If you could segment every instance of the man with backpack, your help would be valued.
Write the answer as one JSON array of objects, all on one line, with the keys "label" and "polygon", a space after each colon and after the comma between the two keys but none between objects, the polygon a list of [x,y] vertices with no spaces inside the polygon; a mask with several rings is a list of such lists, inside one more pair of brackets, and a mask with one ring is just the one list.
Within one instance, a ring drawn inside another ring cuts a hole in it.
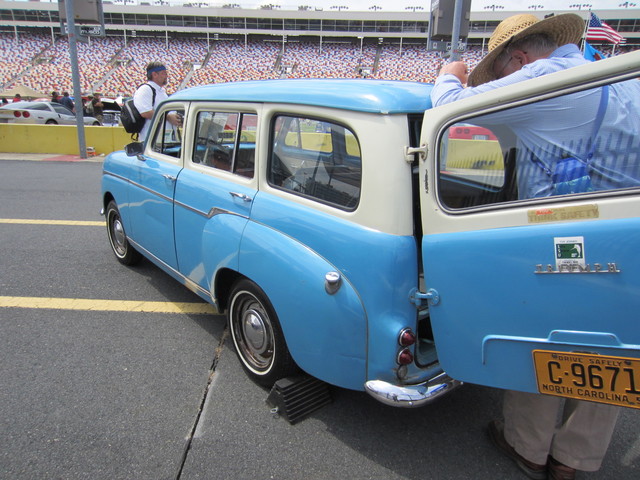
[{"label": "man with backpack", "polygon": [[[146,68],[147,79],[148,81],[137,89],[133,97],[133,103],[141,117],[145,119],[144,125],[139,133],[139,141],[144,141],[148,134],[156,105],[167,98],[168,96],[164,87],[167,83],[168,77],[166,66],[162,62],[153,61],[148,64]],[[182,119],[179,114],[172,112],[167,115],[167,119],[173,126],[181,126]]]}]

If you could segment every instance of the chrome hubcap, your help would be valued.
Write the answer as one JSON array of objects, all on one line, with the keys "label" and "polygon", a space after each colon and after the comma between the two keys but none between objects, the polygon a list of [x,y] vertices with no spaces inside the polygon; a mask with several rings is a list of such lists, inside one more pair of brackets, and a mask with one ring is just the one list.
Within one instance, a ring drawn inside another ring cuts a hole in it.
[{"label": "chrome hubcap", "polygon": [[242,292],[235,297],[232,303],[231,312],[232,335],[238,351],[246,366],[257,373],[265,373],[271,368],[274,358],[274,334],[270,319],[260,302],[250,292]]},{"label": "chrome hubcap", "polygon": [[113,212],[112,211],[110,223],[111,236],[112,242],[114,249],[118,255],[123,256],[126,252],[126,238],[123,226],[120,217]]},{"label": "chrome hubcap", "polygon": [[249,347],[257,354],[262,354],[265,352],[267,344],[266,331],[265,326],[258,312],[254,310],[250,310],[245,312],[242,324],[243,333]]},{"label": "chrome hubcap", "polygon": [[114,237],[118,247],[123,248],[125,239],[124,230],[123,230],[121,222],[117,218],[114,222],[113,228],[114,232]]}]

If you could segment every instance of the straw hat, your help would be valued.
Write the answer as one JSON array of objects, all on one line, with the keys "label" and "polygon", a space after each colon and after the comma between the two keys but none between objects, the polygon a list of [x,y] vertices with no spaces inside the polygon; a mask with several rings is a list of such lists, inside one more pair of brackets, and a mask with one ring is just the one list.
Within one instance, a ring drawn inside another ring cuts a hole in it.
[{"label": "straw hat", "polygon": [[585,27],[585,22],[578,14],[562,14],[549,17],[542,20],[531,14],[519,14],[507,18],[499,23],[490,38],[488,48],[489,52],[474,69],[468,77],[468,86],[477,86],[496,79],[493,70],[493,63],[510,41],[517,41],[529,35],[543,33],[548,35],[555,40],[556,44],[560,46],[571,43],[578,44],[582,38]]}]

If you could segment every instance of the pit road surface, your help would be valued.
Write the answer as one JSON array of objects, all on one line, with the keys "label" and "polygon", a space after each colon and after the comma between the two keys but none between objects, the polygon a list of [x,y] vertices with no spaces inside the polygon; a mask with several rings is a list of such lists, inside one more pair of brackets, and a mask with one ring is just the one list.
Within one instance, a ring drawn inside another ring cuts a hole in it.
[{"label": "pit road surface", "polygon": [[[526,478],[489,443],[484,429],[489,421],[500,414],[501,392],[468,384],[433,405],[418,409],[396,409],[380,404],[365,393],[332,388],[333,402],[294,426],[272,414],[265,400],[269,394],[245,377],[226,334],[224,318],[210,314],[208,305],[147,261],[131,269],[119,264],[110,250],[100,211],[100,161],[75,162],[14,160],[9,155],[0,160],[0,244],[0,432],[0,479],[293,479],[522,479]],[[580,475],[581,479],[640,479],[640,412],[624,409],[601,472]]]}]

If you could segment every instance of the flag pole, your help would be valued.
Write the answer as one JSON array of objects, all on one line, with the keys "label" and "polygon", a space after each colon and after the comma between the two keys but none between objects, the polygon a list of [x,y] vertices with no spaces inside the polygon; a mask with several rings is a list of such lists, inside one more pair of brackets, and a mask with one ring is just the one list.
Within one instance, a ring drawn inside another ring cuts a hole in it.
[{"label": "flag pole", "polygon": [[584,55],[587,39],[587,34],[591,18],[591,9],[587,12],[589,13],[585,26],[583,33],[582,40],[583,38],[582,47],[582,52]]}]

